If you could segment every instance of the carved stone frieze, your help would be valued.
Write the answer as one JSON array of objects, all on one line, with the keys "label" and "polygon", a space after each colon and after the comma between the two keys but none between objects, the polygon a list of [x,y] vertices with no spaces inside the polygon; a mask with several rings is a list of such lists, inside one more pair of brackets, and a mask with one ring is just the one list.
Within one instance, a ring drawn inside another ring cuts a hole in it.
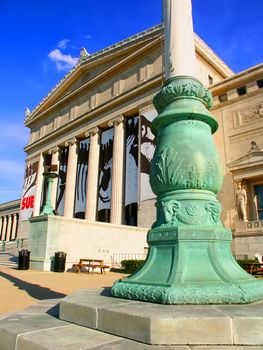
[{"label": "carved stone frieze", "polygon": [[252,122],[262,119],[263,121],[263,104],[258,104],[260,105],[257,105],[252,108],[239,111],[234,114],[234,127],[237,128],[245,124],[254,123]]}]

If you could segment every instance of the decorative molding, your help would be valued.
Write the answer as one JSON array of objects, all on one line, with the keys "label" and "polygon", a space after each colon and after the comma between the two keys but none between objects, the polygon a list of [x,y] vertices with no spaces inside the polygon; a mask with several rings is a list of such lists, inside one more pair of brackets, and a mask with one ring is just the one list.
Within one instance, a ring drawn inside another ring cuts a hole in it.
[{"label": "decorative molding", "polygon": [[145,301],[163,304],[243,304],[261,300],[263,292],[263,282],[255,280],[249,282],[237,284],[223,283],[221,285],[209,286],[185,286],[187,287],[179,286],[161,286],[150,284],[147,285],[138,283],[133,283],[118,281],[114,284],[111,291],[113,296],[120,298]]},{"label": "decorative molding", "polygon": [[234,113],[233,118],[233,122],[234,128],[238,128],[244,125],[249,124],[261,119],[262,121],[263,119],[263,105],[262,103],[257,105],[252,108],[248,109],[244,109],[240,111]]},{"label": "decorative molding", "polygon": [[56,146],[48,150],[48,153],[49,155],[54,154],[58,152],[59,152],[59,146]]},{"label": "decorative molding", "polygon": [[65,142],[64,146],[67,147],[72,146],[79,140],[75,137],[73,137],[71,138],[66,141]]},{"label": "decorative molding", "polygon": [[120,115],[112,119],[108,122],[108,126],[111,127],[115,125],[118,125],[122,123],[125,119],[123,116],[124,115]]},{"label": "decorative molding", "polygon": [[178,189],[196,189],[212,191],[214,193],[218,193],[221,188],[222,176],[219,165],[219,161],[216,155],[211,153],[210,156],[203,155],[203,162],[193,160],[193,162],[189,163],[189,158],[185,157],[182,151],[180,152],[173,147],[165,146],[159,154],[155,152],[152,162],[150,177],[150,183],[153,190],[156,194]]},{"label": "decorative molding", "polygon": [[95,136],[96,134],[101,132],[101,131],[98,127],[94,127],[90,129],[85,132],[85,137]]},{"label": "decorative molding", "polygon": [[153,103],[158,113],[162,113],[167,106],[172,102],[178,99],[187,98],[191,98],[196,99],[200,101],[205,105],[207,109],[211,109],[213,102],[213,98],[211,92],[200,82],[198,80],[191,77],[181,76],[183,77],[177,77],[166,81],[164,86],[160,92],[156,94],[153,99]]}]

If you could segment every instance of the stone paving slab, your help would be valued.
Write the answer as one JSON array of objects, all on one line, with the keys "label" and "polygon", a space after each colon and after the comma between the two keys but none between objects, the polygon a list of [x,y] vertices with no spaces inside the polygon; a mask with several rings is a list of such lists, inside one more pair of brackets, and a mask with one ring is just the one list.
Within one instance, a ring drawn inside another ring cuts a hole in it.
[{"label": "stone paving slab", "polygon": [[[57,319],[58,311],[57,299],[55,300],[45,300],[31,307],[3,318],[0,322],[0,350],[96,350],[263,350],[263,346],[219,346],[215,345],[211,346],[177,345],[160,346],[156,345],[149,345],[116,336],[96,330],[80,326]],[[95,293],[89,293],[90,295]]]},{"label": "stone paving slab", "polygon": [[148,344],[161,345],[181,345],[185,344],[200,345],[262,345],[263,350],[263,302],[243,305],[162,305],[115,298],[111,297],[110,290],[100,291],[86,289],[76,292],[62,299],[60,309],[60,318],[64,320],[112,334]]},{"label": "stone paving slab", "polygon": [[95,330],[71,324],[72,325],[68,324],[66,327],[54,328],[44,330],[30,333],[22,335],[18,338],[17,345],[17,350],[60,350],[73,350],[88,349],[98,345],[104,347],[119,340],[120,338],[109,334],[96,331]]}]

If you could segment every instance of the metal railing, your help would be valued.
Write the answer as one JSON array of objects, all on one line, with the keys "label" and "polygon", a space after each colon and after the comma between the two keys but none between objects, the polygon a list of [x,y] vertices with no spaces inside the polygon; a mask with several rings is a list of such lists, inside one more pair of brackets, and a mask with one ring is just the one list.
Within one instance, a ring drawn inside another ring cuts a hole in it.
[{"label": "metal railing", "polygon": [[111,267],[114,268],[121,268],[121,261],[124,260],[145,260],[146,258],[146,254],[142,253],[114,253],[111,257]]}]

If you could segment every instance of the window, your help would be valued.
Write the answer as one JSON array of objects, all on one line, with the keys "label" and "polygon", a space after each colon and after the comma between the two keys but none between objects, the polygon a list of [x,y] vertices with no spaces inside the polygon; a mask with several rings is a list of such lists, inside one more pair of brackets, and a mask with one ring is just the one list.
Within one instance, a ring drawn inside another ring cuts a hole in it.
[{"label": "window", "polygon": [[212,85],[213,83],[213,77],[209,75],[208,76],[209,85]]},{"label": "window", "polygon": [[254,194],[255,192],[254,203],[256,208],[257,216],[258,220],[263,220],[263,184],[259,184],[254,186]]},{"label": "window", "polygon": [[242,87],[237,88],[237,92],[239,96],[245,95],[247,91],[246,88],[246,86],[242,86]]},{"label": "window", "polygon": [[261,79],[257,81],[257,84],[258,88],[263,88],[263,79]]},{"label": "window", "polygon": [[227,101],[228,100],[227,95],[226,93],[219,96],[219,101],[222,103]]}]

